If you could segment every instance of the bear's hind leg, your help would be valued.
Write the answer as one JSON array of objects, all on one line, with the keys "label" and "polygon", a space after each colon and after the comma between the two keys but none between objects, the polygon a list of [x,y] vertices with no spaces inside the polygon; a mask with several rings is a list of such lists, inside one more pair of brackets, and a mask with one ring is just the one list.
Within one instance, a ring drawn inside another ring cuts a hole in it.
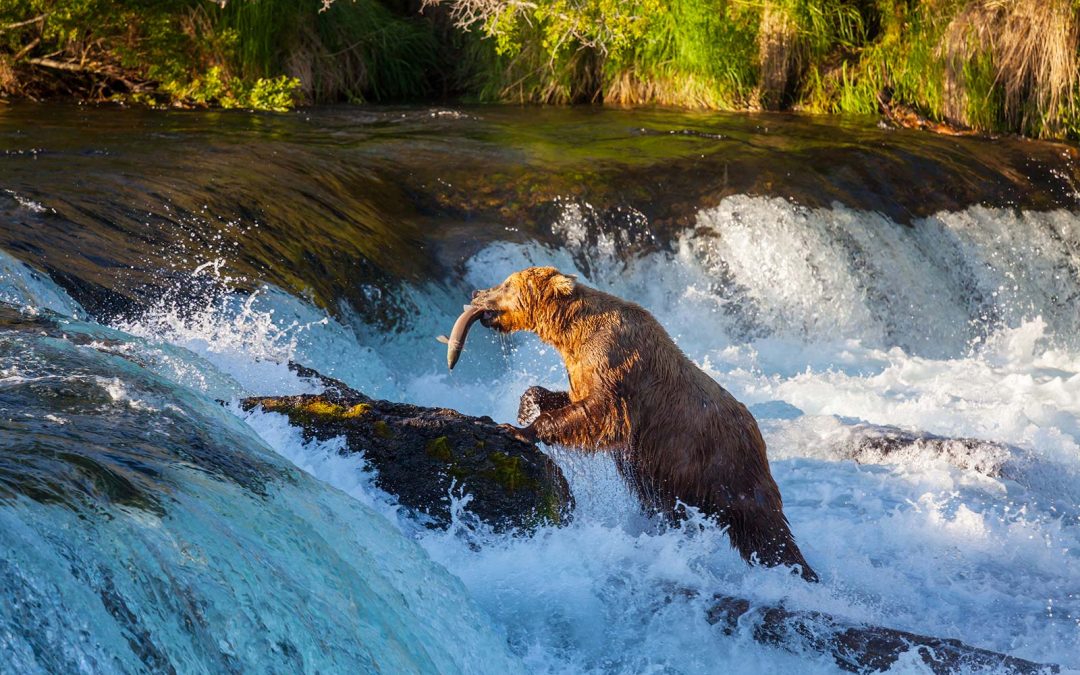
[{"label": "bear's hind leg", "polygon": [[803,579],[809,582],[819,582],[818,574],[809,566],[795,541],[788,522],[781,511],[766,507],[755,509],[733,509],[720,520],[729,527],[728,533],[733,545],[749,563],[755,556],[758,563],[768,567],[783,565],[788,566],[798,566]]}]

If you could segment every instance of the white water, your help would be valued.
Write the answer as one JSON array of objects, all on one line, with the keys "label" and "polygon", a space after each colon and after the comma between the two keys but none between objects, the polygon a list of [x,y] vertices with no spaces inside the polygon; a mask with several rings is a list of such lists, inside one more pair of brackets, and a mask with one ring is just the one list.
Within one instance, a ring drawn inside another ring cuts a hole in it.
[{"label": "white water", "polygon": [[[371,484],[358,458],[338,456],[336,444],[306,444],[278,415],[251,413],[245,419],[271,446],[305,470],[379,510],[465,583],[475,600],[507,631],[514,651],[536,672],[834,672],[828,658],[761,647],[745,635],[725,636],[704,621],[703,601],[667,598],[672,586],[720,592],[968,642],[974,645],[1080,670],[1080,430],[1080,219],[1071,213],[1021,214],[975,208],[918,222],[910,229],[874,215],[844,209],[808,210],[777,200],[733,196],[701,216],[670,252],[623,260],[614,239],[601,234],[595,250],[581,250],[583,224],[570,207],[560,225],[568,248],[556,251],[536,245],[493,244],[472,259],[460,290],[489,286],[529,264],[553,264],[571,273],[582,258],[589,262],[589,283],[641,303],[665,325],[688,355],[750,407],[760,420],[796,538],[824,581],[811,587],[779,570],[747,569],[714,526],[669,530],[640,518],[607,458],[557,452],[578,502],[573,523],[523,539],[472,532],[431,533],[413,528]],[[439,287],[412,289],[425,318],[409,332],[366,347],[332,319],[271,288],[247,305],[239,300],[209,307],[189,322],[165,307],[123,330],[166,344],[145,347],[167,371],[177,345],[205,360],[214,377],[184,382],[223,399],[243,393],[296,393],[312,386],[288,373],[281,360],[291,357],[372,394],[512,420],[520,392],[530,385],[566,386],[558,356],[529,335],[503,339],[476,330],[457,370],[449,376],[436,334],[446,330],[461,299]],[[863,422],[1013,444],[1023,456],[1018,480],[991,478],[915,452],[887,465],[859,465],[842,458],[857,425]],[[914,658],[894,670],[923,672]]]}]

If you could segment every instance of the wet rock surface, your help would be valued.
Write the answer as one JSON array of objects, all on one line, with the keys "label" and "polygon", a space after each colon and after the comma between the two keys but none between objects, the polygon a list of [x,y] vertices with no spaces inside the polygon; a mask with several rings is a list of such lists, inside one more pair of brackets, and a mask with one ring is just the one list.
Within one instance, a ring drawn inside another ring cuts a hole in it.
[{"label": "wet rock surface", "polygon": [[877,626],[853,624],[828,614],[814,611],[794,611],[778,606],[754,606],[747,599],[716,595],[707,615],[707,621],[720,627],[725,636],[746,630],[756,642],[798,653],[802,649],[831,656],[839,669],[856,673],[884,672],[890,669],[903,655],[913,652],[928,672],[940,675],[969,672],[990,672],[1023,675],[1061,672],[1056,664],[1038,663],[968,645],[958,640],[928,636]]},{"label": "wet rock surface", "polygon": [[451,524],[451,489],[472,495],[464,509],[499,531],[513,530],[528,531],[543,523],[560,523],[567,518],[571,505],[570,489],[556,464],[535,445],[516,440],[488,417],[471,417],[450,409],[431,408],[373,399],[340,382],[293,363],[290,367],[302,376],[318,380],[326,387],[323,394],[248,398],[240,403],[245,410],[257,408],[287,415],[291,423],[302,428],[305,438],[325,440],[343,436],[347,453],[360,453],[377,473],[375,481],[380,488],[396,496],[401,504],[425,516],[433,527],[447,527]]},{"label": "wet rock surface", "polygon": [[909,431],[896,427],[864,424],[854,428],[850,442],[843,447],[844,456],[860,464],[880,464],[909,462],[921,459],[940,459],[961,469],[975,471],[991,478],[1017,479],[1020,475],[1020,464],[1028,453],[1019,448],[1002,443],[972,438],[942,436],[920,431]]}]

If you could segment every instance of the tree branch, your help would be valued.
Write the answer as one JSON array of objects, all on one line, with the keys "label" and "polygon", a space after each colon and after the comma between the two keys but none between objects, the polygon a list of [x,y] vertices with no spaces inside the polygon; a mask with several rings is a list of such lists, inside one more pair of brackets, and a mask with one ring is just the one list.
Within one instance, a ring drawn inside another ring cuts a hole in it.
[{"label": "tree branch", "polygon": [[12,62],[17,62],[30,52],[41,42],[40,35],[26,45],[12,56]]},{"label": "tree branch", "polygon": [[124,77],[94,63],[83,63],[60,61],[50,58],[43,57],[26,59],[25,63],[49,69],[93,75],[121,83],[131,91],[143,91],[147,88],[142,84],[128,80]]},{"label": "tree branch", "polygon": [[0,32],[4,32],[36,23],[41,22],[49,15],[47,14],[42,14],[36,17],[22,21],[0,26]]}]

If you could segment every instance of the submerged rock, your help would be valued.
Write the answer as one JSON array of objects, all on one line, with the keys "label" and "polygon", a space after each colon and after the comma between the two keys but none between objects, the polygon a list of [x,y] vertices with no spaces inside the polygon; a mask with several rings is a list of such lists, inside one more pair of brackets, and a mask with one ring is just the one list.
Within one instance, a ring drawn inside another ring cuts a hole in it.
[{"label": "submerged rock", "polygon": [[382,489],[396,496],[401,504],[426,516],[434,527],[448,527],[451,522],[450,486],[472,495],[465,509],[498,531],[516,530],[528,531],[543,523],[561,523],[568,516],[571,500],[568,485],[557,465],[535,445],[516,440],[488,417],[470,417],[450,409],[433,408],[372,399],[340,382],[293,363],[292,368],[303,376],[318,379],[326,386],[324,394],[249,398],[240,403],[246,411],[256,407],[287,415],[291,423],[302,428],[305,438],[324,440],[343,436],[347,453],[362,453],[368,464],[377,471],[375,482]]},{"label": "submerged rock", "polygon": [[841,449],[844,456],[862,464],[909,463],[929,459],[939,459],[964,470],[974,471],[992,478],[1018,479],[1021,473],[1019,467],[1027,453],[1019,448],[1002,443],[971,438],[941,436],[926,432],[908,431],[897,427],[863,424],[854,427],[850,441]]},{"label": "submerged rock", "polygon": [[831,656],[839,669],[856,673],[884,672],[890,669],[907,653],[916,656],[908,662],[920,662],[925,670],[936,675],[951,675],[955,673],[988,672],[1016,675],[1034,675],[1038,673],[1058,673],[1062,669],[1056,664],[1038,663],[975,647],[954,639],[934,637],[878,626],[855,624],[824,612],[789,610],[781,606],[756,606],[746,599],[716,594],[707,613],[708,622],[719,626],[724,635],[748,634],[760,644],[781,648],[792,653],[819,653]]}]

